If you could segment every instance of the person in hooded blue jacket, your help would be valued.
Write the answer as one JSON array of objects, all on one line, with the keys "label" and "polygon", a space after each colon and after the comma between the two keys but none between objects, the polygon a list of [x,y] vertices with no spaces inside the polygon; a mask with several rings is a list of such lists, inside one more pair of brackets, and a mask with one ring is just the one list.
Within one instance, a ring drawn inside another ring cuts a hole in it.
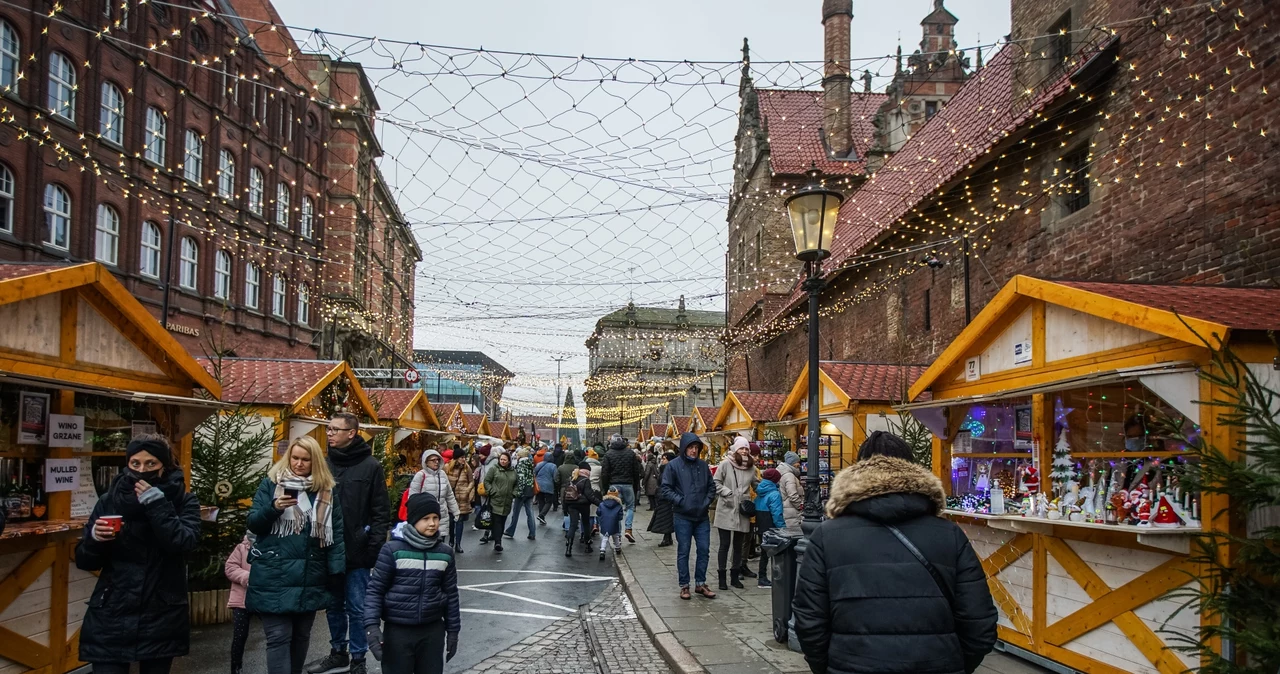
[{"label": "person in hooded blue jacket", "polygon": [[[783,499],[777,484],[781,481],[781,472],[773,467],[763,472],[763,479],[756,485],[757,495],[754,502],[756,507],[755,524],[762,541],[765,533],[770,529],[785,527]],[[759,560],[758,579],[758,587],[767,588],[772,586],[768,576],[768,555],[761,555]]]},{"label": "person in hooded blue jacket", "polygon": [[712,474],[709,465],[698,456],[705,445],[695,433],[687,432],[680,437],[680,455],[669,463],[663,475],[660,491],[661,496],[672,504],[674,529],[677,542],[677,568],[681,599],[691,600],[689,565],[689,556],[691,541],[698,545],[694,575],[694,592],[712,600],[717,595],[706,585],[706,572],[709,561],[710,543],[710,524],[708,509],[716,493]]}]

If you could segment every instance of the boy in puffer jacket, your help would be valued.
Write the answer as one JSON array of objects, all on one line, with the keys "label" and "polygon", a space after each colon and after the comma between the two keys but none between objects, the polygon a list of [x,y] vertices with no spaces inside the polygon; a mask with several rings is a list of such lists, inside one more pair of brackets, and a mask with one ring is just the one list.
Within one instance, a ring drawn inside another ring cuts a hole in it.
[{"label": "boy in puffer jacket", "polygon": [[[761,541],[769,529],[785,527],[784,514],[784,503],[778,484],[781,479],[781,472],[773,467],[763,472],[763,479],[756,485],[757,495],[754,502],[756,509],[755,521]],[[772,586],[768,576],[768,556],[761,554],[758,571],[758,587],[767,588]]]},{"label": "boy in puffer jacket", "polygon": [[620,494],[616,486],[611,486],[597,507],[597,520],[601,535],[599,559],[604,561],[606,549],[612,539],[615,556],[621,551],[623,506]]},{"label": "boy in puffer jacket", "polygon": [[[367,586],[364,621],[370,652],[383,663],[383,671],[398,674],[442,674],[444,663],[456,655],[460,626],[460,604],[455,560],[452,549],[439,539],[440,505],[434,496],[426,492],[412,495],[407,502],[407,519],[394,530],[390,541],[382,549]],[[387,623],[385,636],[379,626],[384,619]]]}]

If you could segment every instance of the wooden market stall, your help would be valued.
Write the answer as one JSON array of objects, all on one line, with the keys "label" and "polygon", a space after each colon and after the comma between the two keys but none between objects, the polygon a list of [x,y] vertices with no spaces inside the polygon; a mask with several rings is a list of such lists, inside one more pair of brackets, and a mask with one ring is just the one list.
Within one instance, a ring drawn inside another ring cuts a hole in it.
[{"label": "wooden market stall", "polygon": [[660,440],[668,436],[669,423],[652,423],[650,429],[650,434],[648,440]]},{"label": "wooden market stall", "polygon": [[[1185,419],[1181,435],[1197,434],[1227,452],[1238,438],[1202,400],[1224,399],[1226,392],[1196,375],[1211,362],[1204,340],[1223,339],[1265,383],[1280,383],[1273,366],[1278,353],[1264,332],[1280,328],[1280,290],[1043,281],[1019,275],[1007,284],[910,389],[911,400],[929,393],[930,400],[902,406],[936,434],[934,468],[950,494],[948,515],[961,524],[983,561],[1000,614],[1000,637],[1009,644],[1082,671],[1177,674],[1197,662],[1169,648],[1171,633],[1195,637],[1199,616],[1163,595],[1185,585],[1197,569],[1188,558],[1192,536],[1204,528],[1223,529],[1225,516],[1200,522],[1201,513],[1221,513],[1225,501],[1184,491],[1177,479],[1187,460],[1182,443],[1151,434],[1155,419]],[[999,515],[992,494],[1014,511],[1023,513]]]},{"label": "wooden market stall", "polygon": [[782,393],[739,391],[731,391],[726,394],[725,401],[718,410],[714,419],[708,427],[712,429],[702,434],[707,445],[708,461],[719,462],[735,437],[741,435],[752,441],[764,441],[768,425],[779,420],[779,413],[788,396]]},{"label": "wooden market stall", "polygon": [[439,422],[441,429],[455,436],[459,436],[463,435],[465,431],[465,427],[461,405],[457,403],[431,403],[433,410]]},{"label": "wooden market stall", "polygon": [[462,435],[471,437],[482,436],[493,436],[492,429],[489,421],[485,415],[481,414],[461,413],[459,427]]},{"label": "wooden market stall", "polygon": [[695,408],[690,423],[690,431],[701,436],[714,430],[714,423],[720,408],[715,406],[701,406]]},{"label": "wooden market stall", "polygon": [[504,421],[489,421],[489,430],[485,434],[491,435],[504,441],[504,442],[515,441],[517,436],[509,423]]},{"label": "wooden market stall", "polygon": [[672,415],[668,427],[668,431],[666,437],[668,440],[677,441],[682,434],[690,431],[692,426],[694,417],[691,415]]},{"label": "wooden market stall", "polygon": [[[390,427],[378,423],[378,413],[346,361],[252,358],[200,358],[201,364],[223,384],[223,401],[248,406],[251,412],[258,415],[260,425],[272,428],[276,442],[275,455],[281,454],[292,440],[307,434],[327,448],[326,426],[333,411],[340,409],[351,412],[360,417],[360,433],[367,441],[380,432],[390,431]],[[264,463],[272,461],[275,457],[263,457]]]},{"label": "wooden market stall", "polygon": [[[825,502],[829,485],[835,474],[854,463],[858,449],[869,434],[877,430],[900,433],[902,419],[892,405],[906,401],[909,387],[925,370],[925,366],[833,361],[821,361],[819,365],[820,475],[822,482],[822,497]],[[778,422],[767,425],[761,457],[767,463],[780,461],[787,451],[794,451],[802,457],[801,472],[807,471],[808,396],[809,372],[807,364],[795,382],[778,415]]]},{"label": "wooden market stall", "polygon": [[395,452],[398,456],[395,467],[395,475],[388,476],[389,481],[405,474],[411,475],[421,467],[421,456],[424,451],[446,440],[450,436],[442,428],[439,420],[424,390],[417,388],[407,389],[367,389],[366,393],[377,410],[380,423],[389,426],[391,430],[386,436],[387,450]]},{"label": "wooden market stall", "polygon": [[[101,264],[74,265],[0,264],[0,475],[9,521],[0,541],[0,674],[27,672],[59,674],[78,668],[78,632],[96,577],[76,569],[71,558],[97,497],[124,466],[124,448],[135,434],[158,433],[169,438],[185,471],[190,474],[191,430],[219,407],[220,385]],[[60,486],[54,475],[76,476]],[[77,487],[66,491],[50,491],[50,487]]]}]

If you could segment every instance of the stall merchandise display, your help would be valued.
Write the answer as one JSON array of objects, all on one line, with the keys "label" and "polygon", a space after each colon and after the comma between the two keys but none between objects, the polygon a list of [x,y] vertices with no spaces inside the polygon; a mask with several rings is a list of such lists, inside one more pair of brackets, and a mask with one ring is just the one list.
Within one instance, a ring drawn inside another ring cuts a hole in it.
[{"label": "stall merchandise display", "polygon": [[[819,466],[819,474],[821,501],[825,502],[829,498],[830,485],[836,472],[844,468],[842,439],[838,436],[828,435],[820,435],[819,440],[818,454]],[[802,477],[808,475],[808,467],[809,455],[806,436],[802,436],[798,444],[797,452],[801,459],[799,469]]]}]

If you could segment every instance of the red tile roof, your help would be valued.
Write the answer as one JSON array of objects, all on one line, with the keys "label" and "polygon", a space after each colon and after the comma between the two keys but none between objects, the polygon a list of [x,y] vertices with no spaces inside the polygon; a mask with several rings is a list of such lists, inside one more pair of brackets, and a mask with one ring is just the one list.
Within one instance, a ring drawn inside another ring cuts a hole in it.
[{"label": "red tile roof", "polygon": [[1270,288],[1175,285],[1158,285],[1065,281],[1054,281],[1061,285],[1157,309],[1172,311],[1184,316],[1218,323],[1237,330],[1280,330],[1280,289]]},{"label": "red tile roof", "polygon": [[478,432],[479,427],[485,418],[484,414],[471,414],[463,413],[462,417],[466,434],[467,433],[474,434]]},{"label": "red tile roof", "polygon": [[853,400],[897,402],[904,400],[911,384],[923,374],[927,367],[918,365],[900,365],[829,361],[819,363],[822,371],[843,391]]},{"label": "red tile roof", "polygon": [[341,365],[341,361],[242,358],[223,358],[218,365],[208,358],[197,358],[211,375],[220,379],[223,387],[222,401],[226,402],[265,405],[290,405],[296,402],[335,368]]},{"label": "red tile roof", "polygon": [[654,437],[662,437],[666,435],[667,429],[668,424],[662,424],[656,423],[651,426]]},{"label": "red tile roof", "polygon": [[673,416],[672,419],[676,434],[682,434],[689,431],[691,426],[693,417],[691,416]]},{"label": "red tile roof", "polygon": [[392,420],[399,419],[410,406],[420,389],[366,389],[366,393],[377,408],[379,419]]},{"label": "red tile roof", "polygon": [[695,413],[701,418],[705,425],[709,425],[713,423],[719,411],[719,407],[711,406],[699,406],[695,408]]},{"label": "red tile roof", "polygon": [[490,435],[501,438],[504,432],[508,430],[508,422],[500,422],[490,421]]},{"label": "red tile roof", "polygon": [[442,424],[447,424],[451,416],[460,406],[458,403],[432,403],[432,407],[437,416]]},{"label": "red tile roof", "polygon": [[67,267],[71,265],[53,263],[43,264],[34,264],[28,263],[16,264],[2,263],[0,266],[0,280],[4,280],[37,274]]},{"label": "red tile roof", "polygon": [[759,89],[758,93],[762,121],[766,125],[769,141],[771,169],[778,174],[803,174],[814,162],[825,173],[835,175],[861,175],[865,173],[865,157],[873,142],[874,132],[873,120],[878,109],[888,99],[885,94],[851,92],[851,135],[858,161],[836,161],[828,158],[820,131],[822,123],[822,92],[809,90],[785,90]]},{"label": "red tile roof", "polygon": [[746,392],[732,391],[744,409],[754,422],[774,421],[778,420],[781,409],[787,398],[787,394],[766,392]]}]

